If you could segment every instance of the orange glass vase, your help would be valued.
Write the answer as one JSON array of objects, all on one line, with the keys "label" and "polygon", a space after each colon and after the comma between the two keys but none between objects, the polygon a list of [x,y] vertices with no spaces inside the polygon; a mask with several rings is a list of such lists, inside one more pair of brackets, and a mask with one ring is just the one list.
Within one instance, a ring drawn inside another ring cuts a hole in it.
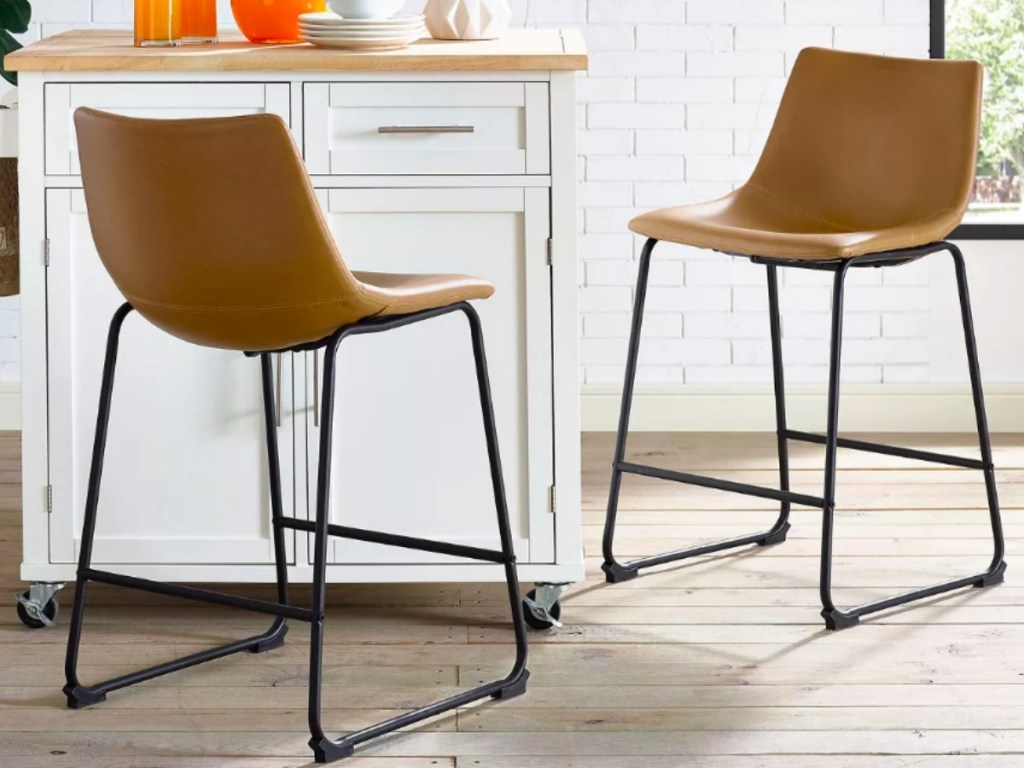
[{"label": "orange glass vase", "polygon": [[181,35],[183,42],[193,43],[217,42],[216,0],[181,0]]},{"label": "orange glass vase", "polygon": [[326,7],[325,0],[232,0],[231,5],[232,12],[239,28],[250,41],[258,43],[278,43],[299,42],[298,17],[301,13],[325,11]]},{"label": "orange glass vase", "polygon": [[134,0],[134,43],[137,47],[160,46],[175,46],[181,44],[181,0]]}]

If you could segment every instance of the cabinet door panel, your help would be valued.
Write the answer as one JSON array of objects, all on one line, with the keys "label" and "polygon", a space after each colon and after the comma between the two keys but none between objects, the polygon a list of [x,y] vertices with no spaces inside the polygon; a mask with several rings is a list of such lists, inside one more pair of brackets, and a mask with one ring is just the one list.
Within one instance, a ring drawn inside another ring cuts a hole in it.
[{"label": "cabinet door panel", "polygon": [[[122,332],[99,509],[94,562],[132,564],[273,563],[273,553],[259,361],[236,353],[189,345],[156,329],[134,312],[127,317]],[[51,561],[72,562],[77,558],[107,330],[112,313],[124,300],[104,270],[91,239],[81,190],[50,190],[47,195],[47,223],[51,257],[47,276],[48,322],[50,465],[53,505],[50,526]],[[292,354],[274,361],[280,368],[282,426],[278,430],[286,514],[293,512],[294,424]],[[294,552],[294,535],[288,534],[289,552]]]},{"label": "cabinet door panel", "polygon": [[[548,503],[552,474],[550,284],[545,248],[549,230],[549,198],[547,189],[335,189],[320,192],[326,214],[346,261],[355,270],[405,272],[451,272],[478,275],[498,286],[493,298],[475,303],[483,324],[513,532],[520,561],[550,562],[553,557],[553,525]],[[332,522],[497,549],[499,545],[469,330],[465,317],[458,313],[387,333],[353,337],[340,345],[332,475]],[[453,562],[452,558],[354,541],[334,540],[333,563],[416,563]],[[310,515],[315,505],[318,428],[309,431]],[[308,407],[313,408],[313,382],[307,384]]]}]

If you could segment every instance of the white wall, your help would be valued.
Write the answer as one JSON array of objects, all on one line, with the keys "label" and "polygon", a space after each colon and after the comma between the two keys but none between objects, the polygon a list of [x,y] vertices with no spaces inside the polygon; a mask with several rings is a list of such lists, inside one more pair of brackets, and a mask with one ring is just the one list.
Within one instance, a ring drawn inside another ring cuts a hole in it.
[{"label": "white wall", "polygon": [[[582,27],[591,53],[590,73],[580,79],[580,227],[581,379],[585,394],[611,396],[621,383],[639,240],[627,232],[626,223],[634,214],[650,208],[711,198],[727,192],[747,177],[765,140],[786,77],[799,50],[808,44],[913,56],[928,55],[928,0],[512,0],[517,24]],[[661,396],[722,387],[759,387],[770,381],[764,270],[749,263],[678,246],[661,245],[653,269],[639,381]],[[926,385],[965,381],[962,348],[948,261],[856,272],[849,290],[844,375],[852,383],[926,390]],[[1016,303],[1024,284],[1023,247],[1016,243],[965,243],[973,280],[983,366],[988,381],[1024,386],[1024,318]],[[787,269],[782,293],[785,345],[790,383],[820,385],[826,375],[829,276]],[[89,24],[130,26],[132,0],[37,0],[30,39]],[[0,379],[17,379],[17,302],[0,301]],[[586,425],[607,427],[605,410],[584,415]],[[222,24],[231,25],[228,1],[220,0]],[[409,0],[409,10],[422,6],[422,0]]]}]

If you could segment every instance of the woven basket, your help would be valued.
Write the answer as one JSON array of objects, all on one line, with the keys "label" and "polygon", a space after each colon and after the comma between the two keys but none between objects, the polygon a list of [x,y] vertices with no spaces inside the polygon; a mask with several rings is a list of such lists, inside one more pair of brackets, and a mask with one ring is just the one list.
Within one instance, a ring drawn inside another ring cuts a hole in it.
[{"label": "woven basket", "polygon": [[18,208],[19,210],[17,158],[0,158],[0,296],[11,296],[19,293],[19,227]]}]

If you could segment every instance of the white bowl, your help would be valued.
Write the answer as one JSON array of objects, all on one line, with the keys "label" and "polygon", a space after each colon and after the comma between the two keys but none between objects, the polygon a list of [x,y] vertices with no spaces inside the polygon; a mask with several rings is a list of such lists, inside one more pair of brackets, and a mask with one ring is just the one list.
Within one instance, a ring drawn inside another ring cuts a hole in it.
[{"label": "white bowl", "polygon": [[404,5],[404,0],[329,0],[329,7],[336,13],[344,18],[355,19],[384,19],[389,18],[400,11]]}]

